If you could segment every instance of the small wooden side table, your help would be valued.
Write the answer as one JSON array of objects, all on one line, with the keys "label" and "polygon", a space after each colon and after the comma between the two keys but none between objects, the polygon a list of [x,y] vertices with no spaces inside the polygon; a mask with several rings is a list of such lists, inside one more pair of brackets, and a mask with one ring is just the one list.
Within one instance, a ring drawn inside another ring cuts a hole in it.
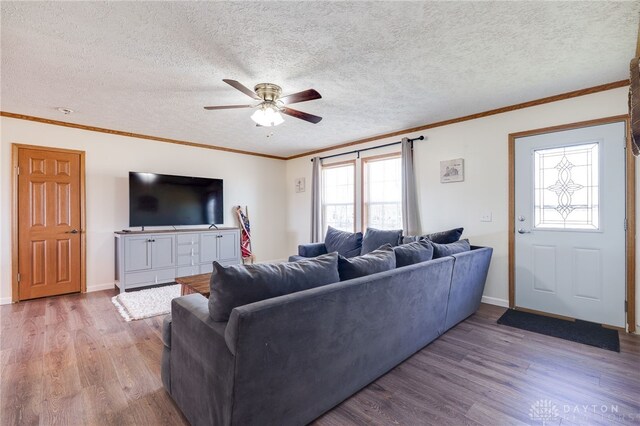
[{"label": "small wooden side table", "polygon": [[178,278],[176,279],[176,283],[181,284],[181,294],[182,296],[195,293],[199,293],[208,298],[210,294],[210,283],[211,273],[205,273],[207,274],[202,274]]}]

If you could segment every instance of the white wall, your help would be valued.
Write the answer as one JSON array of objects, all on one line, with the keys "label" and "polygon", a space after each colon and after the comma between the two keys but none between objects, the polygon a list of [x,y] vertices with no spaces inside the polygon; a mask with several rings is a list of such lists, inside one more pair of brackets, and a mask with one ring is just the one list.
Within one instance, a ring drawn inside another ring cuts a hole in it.
[{"label": "white wall", "polygon": [[[8,302],[11,296],[10,195],[10,170],[11,142],[86,150],[87,192],[87,282],[89,290],[105,288],[113,283],[113,231],[126,228],[128,221],[127,172],[132,170],[225,178],[225,224],[236,225],[230,209],[235,204],[248,205],[252,221],[254,250],[259,260],[281,259],[296,252],[297,244],[309,242],[311,164],[308,157],[283,161],[163,143],[43,124],[3,117],[0,121],[0,302]],[[627,87],[405,135],[411,138],[423,134],[428,139],[415,143],[416,167],[423,232],[463,226],[472,243],[494,247],[494,255],[485,292],[485,301],[505,303],[508,296],[507,279],[508,174],[507,139],[509,133],[627,113]],[[465,158],[465,181],[461,183],[439,184],[439,160]],[[306,177],[307,192],[295,194],[294,179],[298,177]],[[493,222],[480,222],[479,216],[482,211],[492,211]],[[366,147],[399,140],[400,136],[359,146]],[[375,155],[386,151],[375,150],[367,154]],[[640,284],[640,265],[637,259],[638,280]],[[640,309],[640,290],[635,304]],[[348,151],[353,147],[322,154]]]},{"label": "white wall", "polygon": [[[494,247],[494,253],[485,291],[485,301],[506,305],[508,297],[508,134],[517,132],[628,113],[627,102],[628,87],[613,90],[533,107],[373,142],[358,147],[374,146],[399,140],[404,136],[413,137],[424,135],[427,140],[414,143],[415,162],[422,229],[425,233],[461,226],[465,228],[464,236],[474,244]],[[295,252],[297,244],[309,242],[310,192],[295,193],[294,178],[306,177],[307,189],[311,184],[311,167],[310,156],[287,161],[287,174],[288,214],[287,231],[290,252]],[[439,161],[464,157],[465,163],[465,181],[461,183],[440,184],[439,179]],[[480,222],[480,214],[485,211],[492,212],[492,222]],[[326,155],[353,150],[354,146],[321,154]],[[362,155],[377,155],[381,151],[373,150]],[[636,305],[640,308],[640,292],[638,292]]]},{"label": "white wall", "polygon": [[128,171],[141,171],[220,178],[224,180],[225,225],[238,226],[231,208],[236,205],[248,206],[252,227],[253,248],[258,260],[282,259],[288,255],[287,242],[283,237],[286,226],[285,161],[278,160],[100,133],[2,117],[0,136],[0,203],[0,302],[9,302],[11,297],[11,243],[10,239],[11,143],[19,143],[82,150],[86,151],[87,251],[87,287],[88,291],[110,288],[114,281],[114,243],[113,232],[128,227]]}]

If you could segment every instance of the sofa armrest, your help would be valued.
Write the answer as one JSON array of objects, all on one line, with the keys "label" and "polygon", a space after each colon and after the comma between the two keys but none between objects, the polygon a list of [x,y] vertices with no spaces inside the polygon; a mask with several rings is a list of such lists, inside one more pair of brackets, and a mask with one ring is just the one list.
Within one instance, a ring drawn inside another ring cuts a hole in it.
[{"label": "sofa armrest", "polygon": [[167,348],[171,348],[171,324],[172,320],[171,315],[167,315],[164,319],[163,321],[162,330],[162,341],[165,347]]},{"label": "sofa armrest", "polygon": [[474,246],[472,250],[465,252],[455,254],[452,256],[455,260],[451,282],[445,325],[445,330],[448,330],[477,311],[480,305],[487,277],[493,251],[493,248]]},{"label": "sofa armrest", "polygon": [[224,341],[224,334],[226,326],[226,322],[217,322],[212,320],[209,313],[208,302],[207,298],[199,294],[194,294],[172,299],[171,332],[170,343],[177,339],[194,347],[213,346],[224,342],[225,349],[229,350]]},{"label": "sofa armrest", "polygon": [[327,254],[327,250],[324,243],[314,243],[310,244],[298,245],[298,254],[303,257],[309,258],[311,257],[315,257],[319,256],[323,254]]},{"label": "sofa armrest", "polygon": [[225,341],[224,335],[227,322],[214,322],[209,315],[208,299],[200,294],[193,294],[172,299],[170,351],[170,392],[172,397],[191,424],[230,424],[235,366],[235,358],[230,351]]}]

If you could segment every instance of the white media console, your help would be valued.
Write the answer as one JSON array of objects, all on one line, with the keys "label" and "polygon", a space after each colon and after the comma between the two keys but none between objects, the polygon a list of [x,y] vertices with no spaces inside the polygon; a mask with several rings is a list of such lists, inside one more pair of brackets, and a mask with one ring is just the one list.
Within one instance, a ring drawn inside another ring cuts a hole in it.
[{"label": "white media console", "polygon": [[188,230],[115,232],[115,279],[121,293],[127,289],[171,282],[180,277],[212,272],[214,260],[225,265],[241,263],[240,248],[240,232],[238,228],[221,228],[209,230],[205,229]]}]

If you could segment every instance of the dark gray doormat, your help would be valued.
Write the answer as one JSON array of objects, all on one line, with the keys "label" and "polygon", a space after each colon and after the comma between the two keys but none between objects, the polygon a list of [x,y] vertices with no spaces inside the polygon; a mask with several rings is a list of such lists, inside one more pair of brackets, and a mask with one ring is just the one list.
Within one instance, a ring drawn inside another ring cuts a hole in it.
[{"label": "dark gray doormat", "polygon": [[564,320],[511,309],[509,309],[496,321],[500,324],[533,332],[576,342],[609,350],[613,351],[620,352],[620,347],[618,331],[602,327],[600,324],[580,320],[572,321]]}]

